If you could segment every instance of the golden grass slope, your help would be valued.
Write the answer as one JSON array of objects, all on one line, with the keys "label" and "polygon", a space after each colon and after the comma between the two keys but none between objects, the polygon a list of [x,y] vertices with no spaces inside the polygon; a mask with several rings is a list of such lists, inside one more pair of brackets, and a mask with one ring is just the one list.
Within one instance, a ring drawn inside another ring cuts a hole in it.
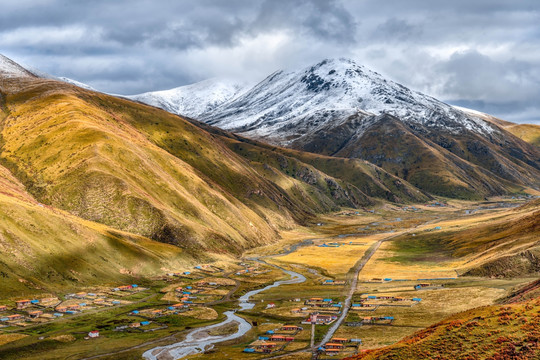
[{"label": "golden grass slope", "polygon": [[[19,79],[4,88],[4,115],[1,121],[1,147],[0,160],[26,187],[31,194],[39,201],[68,211],[83,218],[193,250],[203,248],[235,253],[245,248],[275,240],[279,229],[289,227],[308,218],[314,212],[335,209],[336,205],[331,197],[320,193],[310,197],[306,191],[297,195],[277,186],[263,177],[245,161],[226,147],[214,136],[175,116],[160,110],[48,80],[36,79]],[[299,184],[306,186],[296,179],[288,179],[292,188]],[[310,207],[306,208],[299,200],[308,198]]]},{"label": "golden grass slope", "polygon": [[63,211],[35,203],[26,202],[0,193],[0,274],[1,278],[0,291],[5,295],[11,294],[18,296],[43,292],[45,290],[54,290],[91,285],[116,284],[133,281],[134,278],[161,274],[168,269],[176,269],[189,264],[189,259],[179,247],[153,241],[143,237],[121,232],[103,225],[82,220]]},{"label": "golden grass slope", "polygon": [[509,132],[525,141],[537,146],[540,146],[540,126],[532,124],[513,124],[504,128]]},{"label": "golden grass slope", "polygon": [[513,359],[517,360],[536,359],[540,358],[540,298],[526,302],[502,306],[491,306],[477,308],[454,315],[445,320],[418,332],[393,345],[384,348],[367,351],[348,360],[388,359],[397,360],[404,359],[489,359],[494,360]]}]

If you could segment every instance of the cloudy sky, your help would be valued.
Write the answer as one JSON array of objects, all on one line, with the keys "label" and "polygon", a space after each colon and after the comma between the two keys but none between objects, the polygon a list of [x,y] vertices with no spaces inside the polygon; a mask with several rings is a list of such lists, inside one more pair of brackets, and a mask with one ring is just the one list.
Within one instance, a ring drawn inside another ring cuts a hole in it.
[{"label": "cloudy sky", "polygon": [[66,76],[83,82],[103,91],[122,94],[132,94],[174,87],[217,76],[256,81],[280,68],[298,68],[330,57],[348,57],[398,82],[451,103],[474,108],[512,121],[540,123],[540,0],[455,0],[451,1],[417,0],[178,0],[174,1],[110,0],[79,1],[73,0],[4,0],[0,12],[0,52],[14,60],[58,76]]}]

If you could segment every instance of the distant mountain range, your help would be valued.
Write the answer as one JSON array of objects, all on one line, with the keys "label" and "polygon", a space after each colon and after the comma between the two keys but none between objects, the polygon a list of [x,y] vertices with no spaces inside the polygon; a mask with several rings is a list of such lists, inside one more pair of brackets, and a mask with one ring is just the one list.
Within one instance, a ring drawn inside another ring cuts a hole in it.
[{"label": "distant mountain range", "polygon": [[[336,157],[364,159],[432,194],[462,198],[476,198],[507,193],[529,187],[540,188],[540,149],[513,135],[513,132],[534,144],[538,138],[525,135],[522,126],[502,121],[485,114],[451,106],[434,98],[409,89],[347,59],[329,59],[297,71],[277,71],[251,88],[230,81],[222,83],[215,79],[167,91],[142,94],[130,98],[156,106],[171,112],[188,116],[247,137],[290,148]],[[530,125],[537,132],[540,127]]]}]

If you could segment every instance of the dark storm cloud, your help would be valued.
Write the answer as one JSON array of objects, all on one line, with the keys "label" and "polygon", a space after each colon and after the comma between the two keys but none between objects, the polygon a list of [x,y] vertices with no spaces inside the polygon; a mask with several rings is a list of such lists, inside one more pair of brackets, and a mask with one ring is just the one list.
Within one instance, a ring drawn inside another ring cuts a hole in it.
[{"label": "dark storm cloud", "polygon": [[215,76],[221,75],[254,81],[279,68],[303,66],[329,57],[350,57],[403,84],[450,102],[472,107],[515,121],[540,121],[540,108],[537,97],[540,92],[540,27],[538,23],[540,6],[537,0],[510,1],[502,0],[407,1],[353,0],[204,0],[194,1],[116,0],[75,1],[69,0],[19,0],[2,2],[0,14],[0,52],[19,61],[56,75],[71,77],[105,91],[116,93],[135,93],[173,87]]}]

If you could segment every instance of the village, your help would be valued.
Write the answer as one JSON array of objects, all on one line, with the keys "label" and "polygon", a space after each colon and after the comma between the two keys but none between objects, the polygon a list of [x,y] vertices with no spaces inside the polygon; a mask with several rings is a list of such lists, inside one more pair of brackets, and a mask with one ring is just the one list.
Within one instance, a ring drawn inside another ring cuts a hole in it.
[{"label": "village", "polygon": [[[0,301],[0,335],[58,342],[60,348],[92,349],[97,346],[104,352],[111,351],[119,346],[128,347],[174,335],[178,342],[189,330],[221,323],[227,311],[233,311],[250,324],[250,331],[235,345],[224,345],[228,353],[235,358],[252,360],[298,353],[318,359],[339,359],[398,340],[463,308],[462,297],[477,305],[488,304],[513,286],[518,280],[498,281],[495,288],[485,279],[463,278],[456,272],[454,263],[437,262],[421,264],[387,260],[395,258],[399,250],[384,240],[406,235],[409,240],[426,233],[439,233],[452,225],[437,219],[451,211],[452,205],[441,202],[393,209],[383,216],[370,211],[342,213],[337,216],[346,226],[339,234],[327,218],[316,227],[319,232],[329,231],[329,236],[314,235],[298,245],[270,248],[264,255],[250,254],[236,261],[201,264],[178,270],[165,270],[160,276],[131,283],[108,284],[59,293],[46,293],[41,296],[6,299]],[[252,307],[238,310],[238,299],[250,291],[267,287],[277,281],[289,278],[285,271],[292,271],[304,275],[305,281],[299,284],[286,284],[268,289],[249,298]],[[354,283],[350,272],[375,245],[381,245],[358,274],[356,287],[350,298],[345,295]],[[219,353],[207,348],[192,359],[219,359]],[[419,211],[437,213],[426,219],[436,219],[438,223],[414,218]],[[216,334],[234,333],[236,328],[232,326],[216,330]],[[402,228],[415,229],[404,235]]]}]

